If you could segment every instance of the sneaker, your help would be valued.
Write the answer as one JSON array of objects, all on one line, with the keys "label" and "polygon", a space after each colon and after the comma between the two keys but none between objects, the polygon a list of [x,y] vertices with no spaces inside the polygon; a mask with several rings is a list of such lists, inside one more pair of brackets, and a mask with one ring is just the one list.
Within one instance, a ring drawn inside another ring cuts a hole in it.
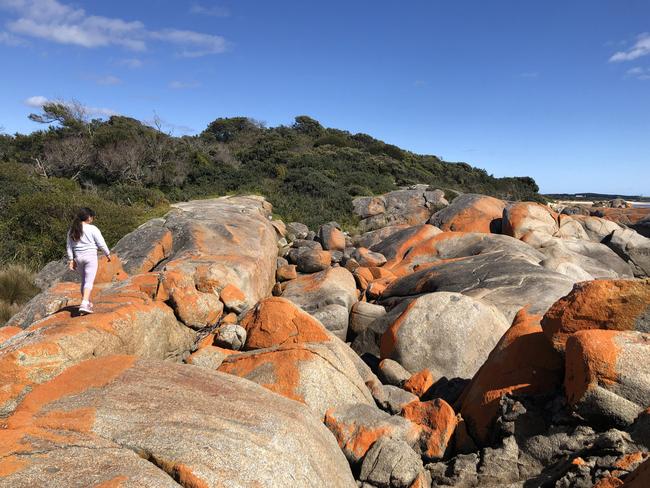
[{"label": "sneaker", "polygon": [[93,312],[91,303],[86,305],[81,305],[79,308],[79,313],[83,315],[88,314],[92,314]]}]

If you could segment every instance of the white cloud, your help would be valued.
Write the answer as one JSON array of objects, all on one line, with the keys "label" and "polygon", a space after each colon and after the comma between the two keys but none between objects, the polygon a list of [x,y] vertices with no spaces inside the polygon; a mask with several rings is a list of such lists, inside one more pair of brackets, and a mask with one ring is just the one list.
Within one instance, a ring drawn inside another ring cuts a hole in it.
[{"label": "white cloud", "polygon": [[111,75],[106,75],[108,76],[104,76],[95,78],[95,82],[100,85],[106,85],[108,86],[113,85],[117,85],[122,83],[121,79],[115,76]]},{"label": "white cloud", "polygon": [[180,81],[178,80],[174,80],[169,83],[169,88],[174,89],[186,89],[197,88],[201,86],[202,85],[198,82],[193,81],[187,82]]},{"label": "white cloud", "polygon": [[198,57],[210,54],[216,54],[224,52],[227,48],[227,43],[223,37],[199,33],[193,31],[169,29],[150,33],[151,37],[158,40],[165,41],[181,46],[184,49],[179,54],[185,57]]},{"label": "white cloud", "polygon": [[17,17],[8,21],[6,27],[11,35],[17,35],[38,38],[53,42],[90,48],[117,46],[133,51],[145,51],[150,40],[176,45],[181,51],[177,54],[187,57],[196,57],[224,52],[227,48],[227,41],[221,36],[185,30],[169,29],[149,31],[141,21],[129,21],[118,18],[90,15],[83,9],[71,7],[56,0],[0,0],[0,8],[15,13]]},{"label": "white cloud", "polygon": [[220,6],[204,6],[197,3],[193,3],[190,9],[190,13],[200,15],[204,15],[208,16],[225,18],[230,16],[230,12],[228,8]]},{"label": "white cloud", "polygon": [[650,80],[650,68],[635,67],[626,71],[626,76],[635,78],[641,80]]},{"label": "white cloud", "polygon": [[118,65],[129,67],[127,68],[135,69],[139,68],[143,66],[143,61],[138,58],[128,58],[126,59],[122,59],[117,62]]},{"label": "white cloud", "polygon": [[22,46],[28,44],[24,40],[12,34],[5,32],[0,31],[0,44],[3,44],[14,47],[15,46]]},{"label": "white cloud", "polygon": [[27,106],[35,108],[40,108],[49,101],[46,97],[40,96],[33,96],[28,98],[23,102],[27,105]]},{"label": "white cloud", "polygon": [[650,33],[643,33],[637,36],[637,41],[632,47],[625,51],[620,51],[611,56],[609,60],[611,62],[631,61],[650,54]]},{"label": "white cloud", "polygon": [[[108,117],[116,115],[120,115],[116,111],[106,108],[87,106],[84,105],[83,108],[86,114],[90,116],[101,117]],[[42,108],[45,104],[53,102],[62,103],[66,104],[66,102],[61,101],[57,100],[53,100],[43,96],[33,96],[24,100],[25,105],[29,107],[36,108]]]}]

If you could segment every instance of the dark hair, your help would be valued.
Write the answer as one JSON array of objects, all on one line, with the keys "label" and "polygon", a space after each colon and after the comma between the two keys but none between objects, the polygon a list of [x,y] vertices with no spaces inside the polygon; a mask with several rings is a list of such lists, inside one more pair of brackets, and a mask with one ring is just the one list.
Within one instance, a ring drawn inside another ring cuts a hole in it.
[{"label": "dark hair", "polygon": [[92,209],[86,207],[82,207],[78,212],[71,225],[69,233],[70,236],[73,241],[79,241],[81,237],[83,232],[83,227],[81,223],[96,215]]}]

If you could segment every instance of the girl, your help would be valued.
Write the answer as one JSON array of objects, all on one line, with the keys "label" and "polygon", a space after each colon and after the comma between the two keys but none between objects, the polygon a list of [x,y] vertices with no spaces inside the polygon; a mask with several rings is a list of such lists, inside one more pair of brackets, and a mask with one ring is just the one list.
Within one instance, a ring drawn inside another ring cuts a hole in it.
[{"label": "girl", "polygon": [[67,236],[67,244],[68,266],[70,270],[77,269],[81,276],[81,285],[82,301],[78,311],[82,314],[94,313],[90,297],[98,267],[97,251],[98,247],[107,257],[107,261],[111,261],[110,252],[99,229],[92,224],[96,213],[91,208],[81,208],[73,221]]}]

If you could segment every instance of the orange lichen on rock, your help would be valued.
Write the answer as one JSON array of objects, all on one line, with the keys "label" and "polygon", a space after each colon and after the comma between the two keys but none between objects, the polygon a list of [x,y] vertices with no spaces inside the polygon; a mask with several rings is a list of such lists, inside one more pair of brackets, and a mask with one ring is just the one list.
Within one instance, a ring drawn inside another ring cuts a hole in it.
[{"label": "orange lichen on rock", "polygon": [[396,277],[394,273],[384,267],[366,267],[360,266],[355,269],[353,273],[359,289],[363,290],[367,289],[370,284],[378,280],[386,281],[389,283],[393,281]]},{"label": "orange lichen on rock", "polygon": [[502,233],[518,239],[524,238],[529,232],[536,231],[540,231],[552,235],[559,229],[558,218],[558,214],[548,207],[548,206],[533,202],[517,202],[506,207],[503,212]]},{"label": "orange lichen on rock", "polygon": [[455,430],[457,423],[457,417],[452,407],[441,398],[426,402],[414,401],[406,405],[403,409],[400,415],[421,427],[420,442],[420,448],[424,457],[431,460],[439,459],[444,456]]},{"label": "orange lichen on rock", "polygon": [[605,330],[594,330],[581,330],[568,337],[566,342],[565,359],[565,391],[569,404],[574,405],[580,401],[589,389],[597,386],[599,382],[615,383],[618,375],[616,368],[618,349],[615,339],[619,331]]},{"label": "orange lichen on rock", "polygon": [[121,262],[118,256],[112,254],[110,263],[105,256],[100,257],[98,261],[98,268],[95,283],[99,284],[102,283],[111,283],[124,280],[128,278],[128,274],[124,270]]},{"label": "orange lichen on rock", "polygon": [[192,468],[182,463],[171,461],[157,457],[156,458],[156,463],[160,468],[171,476],[180,483],[181,486],[185,488],[211,488],[211,485],[206,482],[193,472]]},{"label": "orange lichen on rock", "polygon": [[171,231],[167,229],[160,239],[155,242],[144,258],[140,267],[134,272],[139,273],[150,272],[154,267],[164,259],[171,255],[173,247],[173,236]]},{"label": "orange lichen on rock", "polygon": [[[329,429],[337,440],[340,447],[346,455],[349,460],[357,461],[363,459],[370,448],[376,441],[382,437],[392,437],[395,435],[399,436],[398,431],[399,428],[387,422],[381,422],[376,425],[373,421],[366,425],[364,422],[350,419],[340,419],[337,414],[336,409],[330,409],[325,414],[324,419],[324,423]],[[411,435],[418,435],[415,431]]]},{"label": "orange lichen on rock", "polygon": [[96,485],[92,488],[120,488],[123,486],[123,482],[127,481],[128,477],[121,475],[108,480],[107,480]]},{"label": "orange lichen on rock", "polygon": [[240,325],[247,330],[247,338],[245,346],[245,350],[261,349],[279,345],[307,342],[326,342],[330,339],[320,322],[299,308],[289,300],[279,297],[271,297],[263,300],[253,309],[248,312],[243,318]]},{"label": "orange lichen on rock", "polygon": [[560,386],[563,366],[561,357],[548,343],[540,326],[540,317],[528,314],[524,308],[515,317],[513,323],[497,344],[465,390],[458,402],[462,415],[468,425],[468,429],[475,441],[484,445],[489,442],[491,429],[498,413],[499,400],[504,395],[513,393],[534,394],[548,393]]},{"label": "orange lichen on rock", "polygon": [[469,205],[461,209],[451,217],[440,223],[439,228],[444,231],[473,232],[490,233],[499,232],[501,225],[502,214],[506,203],[502,200],[487,196],[480,196]]},{"label": "orange lichen on rock", "polygon": [[406,380],[402,386],[403,389],[421,398],[433,385],[435,380],[430,370],[426,368],[413,374],[410,378]]},{"label": "orange lichen on rock", "polygon": [[595,280],[576,284],[570,293],[556,302],[545,315],[542,321],[542,328],[557,350],[563,351],[568,337],[575,332],[588,329],[623,330],[648,330],[650,323],[648,316],[650,309],[650,279],[636,280]]},{"label": "orange lichen on rock", "polygon": [[81,393],[91,388],[100,388],[112,382],[133,365],[135,358],[131,356],[123,356],[115,355],[83,362],[68,369],[49,382],[35,386],[9,418],[1,426],[3,430],[3,441],[0,445],[0,472],[15,471],[20,469],[25,465],[18,465],[10,460],[16,454],[27,452],[33,449],[33,443],[41,439],[50,442],[64,442],[69,439],[74,439],[77,434],[91,432],[94,422],[94,408],[84,408],[67,411],[52,410],[43,412],[46,406],[62,398]]},{"label": "orange lichen on rock", "polygon": [[276,271],[276,277],[277,281],[282,282],[292,280],[298,277],[296,266],[297,265],[291,264],[279,267]]},{"label": "orange lichen on rock", "polygon": [[623,486],[624,482],[618,478],[611,476],[606,476],[608,477],[601,478],[598,482],[593,485],[593,488],[617,488]]},{"label": "orange lichen on rock", "polygon": [[4,342],[5,341],[19,333],[22,332],[22,329],[18,327],[14,326],[8,326],[0,328],[0,343]]},{"label": "orange lichen on rock", "polygon": [[413,300],[404,310],[397,319],[390,326],[382,336],[380,340],[380,358],[383,359],[390,358],[394,351],[398,340],[398,333],[401,326],[408,316],[411,309],[416,306],[416,300]]},{"label": "orange lichen on rock", "polygon": [[309,350],[298,347],[287,347],[278,349],[258,351],[260,353],[239,354],[235,355],[232,361],[226,360],[218,369],[219,371],[244,378],[255,371],[260,370],[267,374],[267,380],[260,385],[284,397],[304,403],[304,399],[296,390],[299,384],[300,378],[299,362],[308,361],[314,356]]}]

